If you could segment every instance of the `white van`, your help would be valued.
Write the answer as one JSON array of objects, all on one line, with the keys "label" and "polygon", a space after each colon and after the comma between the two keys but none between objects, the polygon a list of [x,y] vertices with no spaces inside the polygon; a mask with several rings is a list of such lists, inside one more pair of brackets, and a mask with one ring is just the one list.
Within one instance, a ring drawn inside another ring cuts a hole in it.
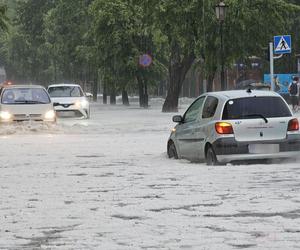
[{"label": "white van", "polygon": [[0,123],[6,123],[20,121],[27,121],[31,120],[33,121],[52,122],[56,122],[56,115],[54,109],[53,104],[48,93],[44,87],[36,85],[3,85],[0,90]]}]

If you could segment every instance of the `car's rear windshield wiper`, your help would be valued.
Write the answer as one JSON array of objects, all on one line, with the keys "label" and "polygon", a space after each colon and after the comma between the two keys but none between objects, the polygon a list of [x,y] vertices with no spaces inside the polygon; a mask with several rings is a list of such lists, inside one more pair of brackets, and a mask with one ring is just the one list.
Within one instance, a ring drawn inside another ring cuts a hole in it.
[{"label": "car's rear windshield wiper", "polygon": [[46,104],[48,103],[40,101],[28,100],[16,100],[13,102],[17,103],[26,104]]},{"label": "car's rear windshield wiper", "polygon": [[259,117],[261,118],[266,122],[264,123],[268,123],[268,121],[266,117],[264,115],[260,114],[246,114],[248,115],[243,115],[241,116],[246,118],[247,117]]}]

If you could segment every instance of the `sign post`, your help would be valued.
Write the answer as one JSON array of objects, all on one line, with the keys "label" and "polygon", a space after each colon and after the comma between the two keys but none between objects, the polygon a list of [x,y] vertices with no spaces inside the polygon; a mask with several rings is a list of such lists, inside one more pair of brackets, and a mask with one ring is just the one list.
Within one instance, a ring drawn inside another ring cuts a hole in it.
[{"label": "sign post", "polygon": [[[269,43],[269,47],[270,55],[269,54],[270,60],[270,74],[271,90],[274,91],[275,91],[274,72],[274,59],[278,59],[280,58],[285,54],[291,53],[291,36],[289,35],[283,35],[281,36],[274,36],[274,41],[273,43]],[[276,56],[275,58],[274,54],[278,54],[280,56]],[[274,45],[274,49],[273,47]]]},{"label": "sign post", "polygon": [[273,43],[269,43],[270,59],[270,76],[271,86],[271,90],[273,91],[275,90],[274,75],[274,62],[273,47]]}]

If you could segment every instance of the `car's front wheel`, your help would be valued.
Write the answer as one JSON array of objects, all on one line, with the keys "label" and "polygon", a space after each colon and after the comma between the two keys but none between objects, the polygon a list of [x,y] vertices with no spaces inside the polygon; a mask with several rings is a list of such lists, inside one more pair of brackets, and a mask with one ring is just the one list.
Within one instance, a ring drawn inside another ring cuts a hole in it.
[{"label": "car's front wheel", "polygon": [[209,166],[219,165],[219,163],[217,159],[216,155],[212,147],[210,146],[209,146],[206,153],[206,164]]},{"label": "car's front wheel", "polygon": [[170,158],[178,159],[178,156],[176,148],[174,142],[170,142],[168,146],[168,151],[167,151],[169,159]]},{"label": "car's front wheel", "polygon": [[86,109],[86,119],[90,119],[90,107],[87,111]]}]

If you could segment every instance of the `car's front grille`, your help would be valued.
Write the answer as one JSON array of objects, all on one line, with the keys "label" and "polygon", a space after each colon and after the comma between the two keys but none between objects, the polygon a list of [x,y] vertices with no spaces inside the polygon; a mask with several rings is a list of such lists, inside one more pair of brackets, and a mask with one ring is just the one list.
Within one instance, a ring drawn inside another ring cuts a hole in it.
[{"label": "car's front grille", "polygon": [[70,117],[83,117],[84,115],[78,110],[56,110],[56,112],[57,116],[62,118],[62,117],[64,118],[67,117],[65,118]]},{"label": "car's front grille", "polygon": [[40,114],[29,114],[30,118],[40,118],[43,116]]},{"label": "car's front grille", "polygon": [[42,114],[14,114],[13,119],[15,121],[19,121],[34,120],[43,120],[43,118]]},{"label": "car's front grille", "polygon": [[16,114],[15,113],[14,118],[21,119],[28,117],[25,115],[27,114]]}]

